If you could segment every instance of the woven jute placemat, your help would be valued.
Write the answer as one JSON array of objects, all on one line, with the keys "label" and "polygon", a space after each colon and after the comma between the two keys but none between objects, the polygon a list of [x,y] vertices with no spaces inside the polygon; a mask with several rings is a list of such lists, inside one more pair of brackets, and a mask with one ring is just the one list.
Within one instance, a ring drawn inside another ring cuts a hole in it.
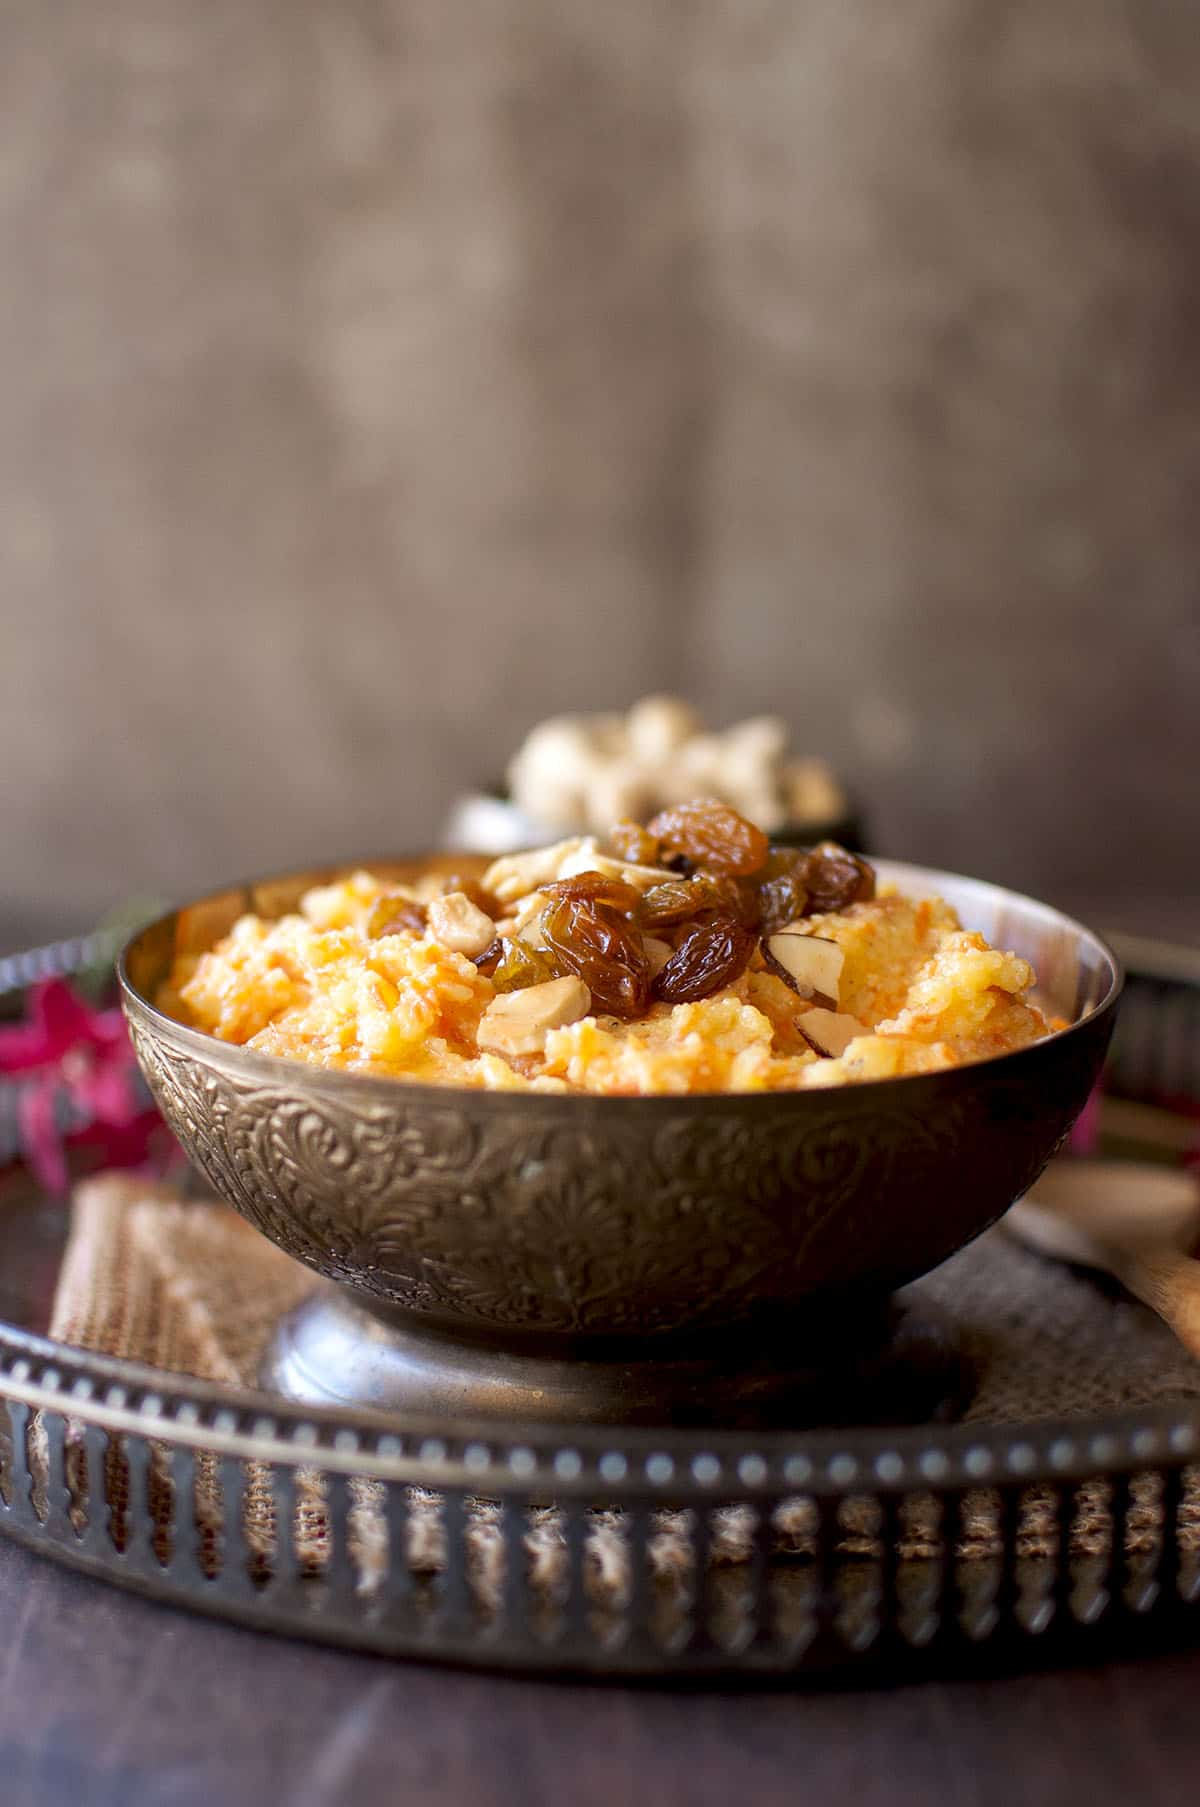
[{"label": "woven jute placemat", "polygon": [[[254,1386],[267,1339],[283,1316],[319,1283],[218,1202],[186,1200],[167,1188],[122,1175],[107,1175],[78,1187],[50,1332],[63,1342],[224,1384]],[[1096,1413],[1200,1395],[1200,1370],[1153,1315],[1094,1280],[1033,1255],[994,1230],[915,1289],[955,1318],[978,1381],[964,1417],[982,1424]],[[378,1484],[355,1480],[351,1527],[352,1551],[364,1593],[378,1585],[389,1559]],[[621,1598],[628,1578],[620,1514],[597,1510],[593,1515],[586,1554],[588,1586],[596,1599]],[[314,1469],[299,1474],[297,1513],[289,1534],[303,1569],[320,1572],[328,1546],[323,1477]],[[502,1557],[497,1505],[481,1499],[469,1507],[468,1548],[475,1586],[484,1602],[498,1595]],[[1074,1555],[1104,1559],[1112,1548],[1108,1485],[1101,1479],[1079,1488],[1070,1536]],[[552,1591],[562,1580],[567,1555],[558,1514],[549,1507],[530,1512],[526,1544],[532,1583]],[[438,1495],[413,1489],[405,1555],[415,1573],[437,1571],[444,1556]],[[988,1560],[1000,1551],[999,1496],[984,1488],[968,1497],[960,1526],[958,1558]],[[1053,1556],[1059,1536],[1051,1490],[1032,1486],[1022,1499],[1017,1546],[1024,1557]],[[660,1578],[685,1577],[692,1561],[689,1513],[663,1511],[657,1520],[649,1556]],[[749,1506],[732,1506],[715,1514],[710,1558],[717,1567],[734,1568],[751,1557],[756,1512]],[[257,1560],[269,1570],[280,1535],[266,1478],[251,1467],[246,1492],[246,1535]],[[919,1497],[906,1502],[898,1555],[916,1564],[941,1552],[937,1507]],[[814,1503],[799,1496],[776,1509],[773,1529],[780,1556],[804,1556],[813,1549]],[[848,1555],[878,1555],[878,1506],[866,1497],[843,1508],[841,1550]],[[1126,1542],[1152,1548],[1158,1534],[1158,1477],[1136,1479]],[[201,1458],[196,1498],[197,1522],[214,1547],[222,1503],[215,1475]],[[1180,1542],[1200,1552],[1200,1474],[1187,1476]],[[158,1501],[165,1538],[172,1510],[166,1459],[151,1467],[151,1505]],[[107,1477],[110,1500],[125,1486],[118,1449]],[[78,1474],[83,1449],[71,1444],[67,1463]]]}]

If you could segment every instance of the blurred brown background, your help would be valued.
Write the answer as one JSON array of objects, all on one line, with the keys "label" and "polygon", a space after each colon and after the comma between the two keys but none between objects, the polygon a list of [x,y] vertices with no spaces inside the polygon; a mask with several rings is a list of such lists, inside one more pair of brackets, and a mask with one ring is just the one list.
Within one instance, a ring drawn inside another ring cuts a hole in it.
[{"label": "blurred brown background", "polygon": [[827,752],[866,801],[881,849],[979,870],[1127,924],[1200,934],[1200,496],[1200,41],[1194,0],[605,0],[214,0],[189,8],[126,0],[0,4],[0,545],[4,630],[0,670],[0,929],[79,927],[128,891],[179,893],[251,868],[431,840],[455,791],[492,772],[540,714],[679,688],[722,721],[772,708],[793,720],[799,750]]}]

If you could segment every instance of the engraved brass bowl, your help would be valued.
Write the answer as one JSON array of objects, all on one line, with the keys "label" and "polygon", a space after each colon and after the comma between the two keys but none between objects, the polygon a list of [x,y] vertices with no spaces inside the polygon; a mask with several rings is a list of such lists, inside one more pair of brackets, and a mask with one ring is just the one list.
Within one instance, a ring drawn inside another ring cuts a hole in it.
[{"label": "engraved brass bowl", "polygon": [[[880,1298],[947,1258],[995,1221],[1034,1180],[1083,1107],[1104,1059],[1121,982],[1118,961],[1096,935],[1045,905],[985,883],[881,861],[878,870],[908,892],[946,896],[969,926],[1034,962],[1044,1003],[1072,1025],[1030,1048],[950,1071],[812,1092],[643,1098],[495,1093],[355,1076],[234,1047],[170,1019],[152,1001],[176,954],[209,947],[245,911],[276,917],[346,866],[233,887],[165,916],[132,939],[119,966],[124,1007],[142,1070],[171,1129],[213,1188],[282,1249],[340,1286],[278,1356],[272,1377],[289,1391],[391,1404],[409,1399],[483,1409],[532,1391],[548,1411],[587,1412],[588,1368],[625,1360],[625,1395],[648,1347],[696,1387],[729,1366],[732,1349],[771,1348],[775,1333],[853,1295]],[[447,860],[366,862],[397,881],[433,866],[464,868],[463,855]],[[407,1337],[404,1375],[424,1373],[415,1391],[395,1370],[397,1348]]]}]

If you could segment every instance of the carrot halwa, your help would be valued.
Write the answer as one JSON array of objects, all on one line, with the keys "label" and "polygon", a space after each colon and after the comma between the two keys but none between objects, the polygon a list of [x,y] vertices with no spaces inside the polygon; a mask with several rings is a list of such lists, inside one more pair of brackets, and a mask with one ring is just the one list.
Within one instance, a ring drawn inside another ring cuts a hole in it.
[{"label": "carrot halwa", "polygon": [[670,808],[645,828],[619,824],[604,843],[587,836],[498,860],[476,881],[432,876],[401,888],[362,870],[305,894],[296,913],[271,921],[248,914],[211,951],[179,958],[158,1001],[181,1020],[226,1041],[316,1065],[404,1080],[488,1088],[629,1095],[804,1089],[937,1070],[1016,1050],[1055,1028],[1030,999],[1034,970],[1018,955],[993,949],[940,898],[913,899],[877,885],[868,863],[828,843],[808,851],[781,848],[723,804],[697,803]]}]

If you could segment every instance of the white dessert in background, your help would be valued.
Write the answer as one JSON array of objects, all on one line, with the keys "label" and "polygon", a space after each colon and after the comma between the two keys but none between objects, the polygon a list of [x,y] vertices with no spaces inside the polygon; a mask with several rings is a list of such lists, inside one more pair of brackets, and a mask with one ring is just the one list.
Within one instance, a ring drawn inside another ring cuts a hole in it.
[{"label": "white dessert in background", "polygon": [[709,730],[693,707],[673,696],[651,696],[638,701],[626,714],[558,715],[533,728],[508,766],[507,778],[513,804],[531,822],[548,830],[602,833],[615,819],[645,820],[661,808],[701,795],[721,800],[770,831],[791,824],[831,821],[847,813],[847,799],[829,765],[821,759],[788,754],[788,726],[776,716],[753,717],[722,731]]}]

